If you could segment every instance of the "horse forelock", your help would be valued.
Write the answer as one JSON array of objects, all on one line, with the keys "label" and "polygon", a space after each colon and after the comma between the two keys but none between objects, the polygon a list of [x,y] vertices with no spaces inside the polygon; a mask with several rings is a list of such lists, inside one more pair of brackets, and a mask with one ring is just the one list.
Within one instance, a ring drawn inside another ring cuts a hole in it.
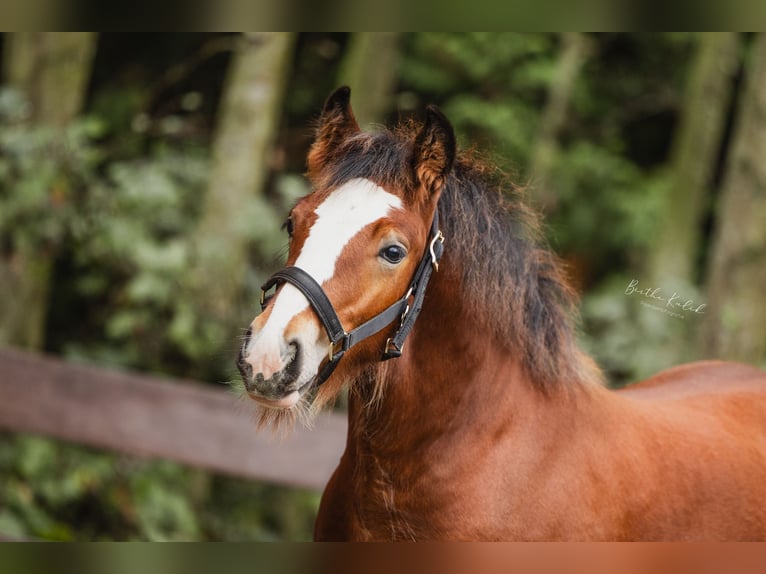
[{"label": "horse forelock", "polygon": [[320,190],[333,189],[352,179],[359,178],[367,179],[393,192],[397,192],[403,196],[414,188],[414,175],[411,168],[413,136],[401,136],[389,130],[376,132],[359,132],[339,143],[336,149],[325,155],[329,159],[318,171],[311,171],[307,174],[315,189]]},{"label": "horse forelock", "polygon": [[[458,154],[453,168],[446,180],[439,203],[441,227],[447,239],[445,256],[459,272],[463,300],[468,305],[475,324],[495,338],[520,360],[531,381],[544,392],[559,384],[599,381],[600,375],[596,366],[578,347],[575,334],[577,296],[567,281],[561,262],[544,244],[537,214],[525,205],[525,190],[512,183],[509,177],[482,159],[473,151],[463,151]],[[335,188],[354,178],[365,178],[406,199],[414,190],[417,184],[413,168],[413,144],[420,125],[414,122],[407,122],[394,129],[375,132],[358,132],[339,144],[319,173],[307,174],[317,190]]]}]

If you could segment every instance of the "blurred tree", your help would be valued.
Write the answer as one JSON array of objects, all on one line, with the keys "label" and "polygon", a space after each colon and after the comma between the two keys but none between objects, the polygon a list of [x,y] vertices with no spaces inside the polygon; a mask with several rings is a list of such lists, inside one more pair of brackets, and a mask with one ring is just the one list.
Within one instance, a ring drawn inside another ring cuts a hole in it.
[{"label": "blurred tree", "polygon": [[83,103],[90,75],[90,68],[97,36],[92,33],[14,33],[7,36],[3,66],[5,81],[23,92],[30,103],[30,119],[37,123],[62,127],[72,120],[79,112]]},{"label": "blurred tree", "polygon": [[766,358],[766,306],[764,302],[764,287],[766,280],[766,166],[766,34],[760,33],[754,37],[746,73],[745,86],[739,105],[738,116],[718,207],[708,280],[708,299],[707,316],[702,335],[703,348],[707,356],[762,364]]},{"label": "blurred tree", "polygon": [[295,37],[290,33],[254,33],[243,36],[240,48],[231,63],[218,116],[212,151],[212,169],[202,213],[195,239],[197,257],[190,274],[193,296],[213,321],[206,324],[213,330],[200,340],[214,346],[228,340],[224,331],[236,316],[248,265],[248,248],[253,240],[265,251],[278,249],[273,238],[279,234],[280,220],[276,218],[272,207],[264,198],[264,189],[272,164],[272,151],[282,112],[284,93],[289,72]]},{"label": "blurred tree", "polygon": [[[6,83],[23,93],[29,104],[28,122],[60,131],[78,114],[82,106],[89,77],[96,36],[91,33],[15,33],[7,36],[3,66]],[[43,346],[53,258],[56,246],[19,241],[5,247],[0,254],[0,344],[11,344],[33,348]],[[50,189],[51,201],[55,201],[56,189]]]},{"label": "blurred tree", "polygon": [[712,181],[715,172],[732,91],[734,74],[738,71],[739,34],[727,33],[700,33],[696,54],[690,69],[679,125],[674,133],[669,178],[669,187],[663,201],[655,244],[649,251],[647,275],[650,283],[679,283],[679,287],[696,282],[696,266],[701,244],[702,226],[709,207]]},{"label": "blurred tree", "polygon": [[557,194],[551,187],[551,172],[559,146],[559,137],[566,122],[572,96],[577,78],[588,56],[589,49],[589,41],[586,35],[581,33],[563,33],[561,37],[560,54],[552,77],[546,105],[542,113],[536,141],[532,154],[530,172],[533,182],[533,199],[543,211],[549,211],[554,208],[557,202]]},{"label": "blurred tree", "polygon": [[339,84],[350,86],[354,95],[354,113],[360,126],[364,127],[372,123],[382,122],[390,108],[395,87],[398,53],[398,32],[352,32],[339,73]]}]

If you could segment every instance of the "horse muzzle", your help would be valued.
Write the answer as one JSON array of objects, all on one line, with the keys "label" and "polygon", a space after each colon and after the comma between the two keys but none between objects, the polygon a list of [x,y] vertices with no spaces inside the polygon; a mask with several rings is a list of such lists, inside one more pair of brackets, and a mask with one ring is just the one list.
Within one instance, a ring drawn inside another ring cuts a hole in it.
[{"label": "horse muzzle", "polygon": [[255,346],[250,344],[251,331],[248,329],[237,363],[246,391],[251,398],[266,406],[276,408],[290,408],[296,404],[311,385],[312,380],[304,381],[302,374],[304,355],[301,344],[296,340],[276,345],[277,348],[260,348],[257,341]]}]

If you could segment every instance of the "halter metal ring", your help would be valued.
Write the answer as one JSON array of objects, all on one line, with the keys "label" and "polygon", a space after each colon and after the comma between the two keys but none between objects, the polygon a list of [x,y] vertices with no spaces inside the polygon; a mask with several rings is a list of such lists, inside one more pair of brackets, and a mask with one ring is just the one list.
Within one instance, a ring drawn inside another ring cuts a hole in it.
[{"label": "halter metal ring", "polygon": [[443,245],[445,238],[441,230],[438,230],[437,233],[431,241],[429,245],[429,249],[431,258],[431,262],[434,270],[438,272],[439,266],[438,261],[439,257],[437,257],[435,250],[435,246],[437,242]]}]

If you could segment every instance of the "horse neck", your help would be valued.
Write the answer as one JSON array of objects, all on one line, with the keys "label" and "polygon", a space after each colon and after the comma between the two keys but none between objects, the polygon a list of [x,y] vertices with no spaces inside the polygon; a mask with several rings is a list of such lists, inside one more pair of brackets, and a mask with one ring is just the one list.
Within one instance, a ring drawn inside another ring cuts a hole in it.
[{"label": "horse neck", "polygon": [[542,427],[551,430],[551,425],[540,425],[541,417],[550,418],[551,423],[564,418],[579,394],[579,385],[544,393],[525,372],[518,357],[478,323],[464,303],[470,294],[460,292],[457,270],[434,273],[422,311],[408,340],[401,358],[375,366],[372,377],[366,377],[351,396],[349,406],[349,443],[378,458],[387,457],[394,461],[406,453],[411,461],[416,448],[445,448],[447,453],[463,444],[475,447],[482,436],[498,438],[505,435],[528,436]]}]

